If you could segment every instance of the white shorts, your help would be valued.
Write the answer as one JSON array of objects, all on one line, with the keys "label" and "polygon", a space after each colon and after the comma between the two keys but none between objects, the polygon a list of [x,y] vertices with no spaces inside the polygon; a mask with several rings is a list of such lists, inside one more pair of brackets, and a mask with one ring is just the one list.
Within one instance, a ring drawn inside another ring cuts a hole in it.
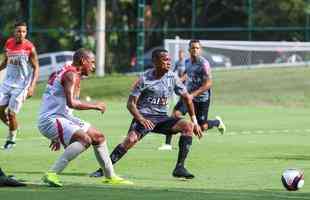
[{"label": "white shorts", "polygon": [[27,96],[28,88],[29,87],[22,88],[18,88],[9,86],[5,84],[2,84],[0,87],[0,106],[3,106],[8,105],[8,109],[14,112],[14,113],[18,113],[20,110]]},{"label": "white shorts", "polygon": [[42,135],[46,137],[51,140],[54,140],[59,139],[59,140],[65,147],[69,145],[73,134],[80,130],[81,130],[86,133],[90,127],[90,123],[84,121],[78,118],[74,117],[70,117],[66,118],[62,116],[57,117],[57,116],[53,117],[40,119],[39,120],[38,128]]}]

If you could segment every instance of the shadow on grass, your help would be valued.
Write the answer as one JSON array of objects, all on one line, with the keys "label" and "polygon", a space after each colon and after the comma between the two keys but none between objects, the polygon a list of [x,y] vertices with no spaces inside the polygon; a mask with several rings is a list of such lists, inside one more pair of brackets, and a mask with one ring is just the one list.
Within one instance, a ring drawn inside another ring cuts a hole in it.
[{"label": "shadow on grass", "polygon": [[150,200],[160,199],[165,200],[165,199],[174,200],[224,200],[260,200],[297,199],[310,199],[310,193],[296,192],[291,192],[276,190],[262,190],[258,191],[254,190],[226,190],[208,189],[204,190],[181,188],[173,189],[169,188],[165,189],[138,187],[133,186],[129,187],[119,186],[83,186],[67,186],[60,188],[52,188],[40,185],[32,185],[22,188],[0,188],[0,195],[1,199],[11,200],[16,199],[30,200],[31,199],[58,200],[67,199],[65,200],[81,199],[96,200],[100,199],[111,200],[117,199]]},{"label": "shadow on grass", "polygon": [[[37,175],[42,175],[45,173],[42,171],[13,171],[10,173],[15,174],[25,174],[32,175],[30,174],[34,175],[39,174]],[[89,174],[85,173],[75,172],[71,172],[73,173],[61,173],[61,176],[89,176]]]},{"label": "shadow on grass", "polygon": [[282,160],[297,160],[306,161],[310,160],[310,155],[277,155],[276,156],[272,156],[260,157],[257,158],[261,159],[268,159],[275,160],[273,159]]}]

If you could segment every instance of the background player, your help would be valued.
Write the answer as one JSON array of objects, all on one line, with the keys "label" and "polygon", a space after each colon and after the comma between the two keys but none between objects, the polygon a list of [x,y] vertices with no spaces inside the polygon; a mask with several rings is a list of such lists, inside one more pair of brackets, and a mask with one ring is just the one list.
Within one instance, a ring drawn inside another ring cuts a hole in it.
[{"label": "background player", "polygon": [[27,25],[23,22],[15,24],[15,29],[14,36],[8,39],[5,44],[4,50],[5,52],[4,57],[4,61],[0,65],[0,71],[6,68],[6,75],[3,82],[0,87],[0,118],[9,128],[7,139],[3,147],[5,149],[10,149],[15,145],[15,141],[18,128],[18,125],[16,117],[17,114],[20,110],[25,99],[31,97],[33,94],[35,87],[39,74],[39,67],[37,55],[35,47],[30,41],[26,39],[27,31]]},{"label": "background player", "polygon": [[[201,55],[201,45],[199,40],[191,40],[189,43],[189,48],[190,58],[185,60],[185,65],[186,83],[187,89],[193,97],[193,101],[198,121],[198,123],[203,131],[217,127],[221,134],[225,133],[226,128],[221,118],[218,115],[215,120],[209,120],[208,117],[211,95],[212,79],[211,68],[208,61],[203,57]],[[172,115],[176,117],[180,117],[187,113],[187,109],[181,98],[174,108]],[[171,140],[172,136],[167,134],[166,138],[165,143],[159,150],[171,150]]]},{"label": "background player", "polygon": [[182,81],[182,79],[185,74],[185,54],[183,49],[180,49],[178,53],[178,59],[175,63],[173,71],[178,74],[179,77]]}]

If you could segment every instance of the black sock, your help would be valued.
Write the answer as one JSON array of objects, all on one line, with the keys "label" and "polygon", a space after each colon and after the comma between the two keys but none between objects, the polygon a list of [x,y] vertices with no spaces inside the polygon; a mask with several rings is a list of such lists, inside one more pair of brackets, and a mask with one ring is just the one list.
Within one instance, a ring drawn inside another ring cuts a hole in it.
[{"label": "black sock", "polygon": [[188,153],[190,149],[190,147],[192,144],[192,137],[190,136],[181,136],[179,140],[179,151],[178,155],[177,166],[184,166],[184,163]]},{"label": "black sock", "polygon": [[112,152],[110,155],[110,156],[112,163],[113,164],[114,164],[123,157],[123,155],[127,153],[127,151],[120,143]]},{"label": "black sock", "polygon": [[165,144],[170,145],[171,145],[172,135],[166,135]]},{"label": "black sock", "polygon": [[218,127],[220,123],[220,121],[218,120],[207,120],[208,128],[208,129],[212,129],[214,127]]},{"label": "black sock", "polygon": [[6,176],[4,172],[3,172],[1,168],[0,169],[0,176]]}]

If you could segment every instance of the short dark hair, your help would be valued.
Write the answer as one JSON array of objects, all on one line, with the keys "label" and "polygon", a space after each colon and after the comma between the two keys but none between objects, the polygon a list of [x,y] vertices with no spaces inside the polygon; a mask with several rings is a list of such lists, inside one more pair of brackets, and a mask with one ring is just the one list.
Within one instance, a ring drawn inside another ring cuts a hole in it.
[{"label": "short dark hair", "polygon": [[73,63],[80,64],[82,59],[87,57],[94,56],[93,52],[91,50],[83,48],[79,48],[81,49],[76,50],[73,56]]},{"label": "short dark hair", "polygon": [[160,57],[158,56],[162,53],[167,53],[169,52],[165,49],[161,48],[159,49],[155,49],[152,53],[152,61],[153,61],[158,58]]},{"label": "short dark hair", "polygon": [[19,26],[26,26],[27,28],[27,23],[23,21],[18,21],[20,22],[16,22],[14,25],[15,28]]},{"label": "short dark hair", "polygon": [[190,40],[189,44],[189,48],[191,48],[191,45],[194,43],[199,43],[200,45],[200,40],[196,39],[191,39],[193,40]]}]

